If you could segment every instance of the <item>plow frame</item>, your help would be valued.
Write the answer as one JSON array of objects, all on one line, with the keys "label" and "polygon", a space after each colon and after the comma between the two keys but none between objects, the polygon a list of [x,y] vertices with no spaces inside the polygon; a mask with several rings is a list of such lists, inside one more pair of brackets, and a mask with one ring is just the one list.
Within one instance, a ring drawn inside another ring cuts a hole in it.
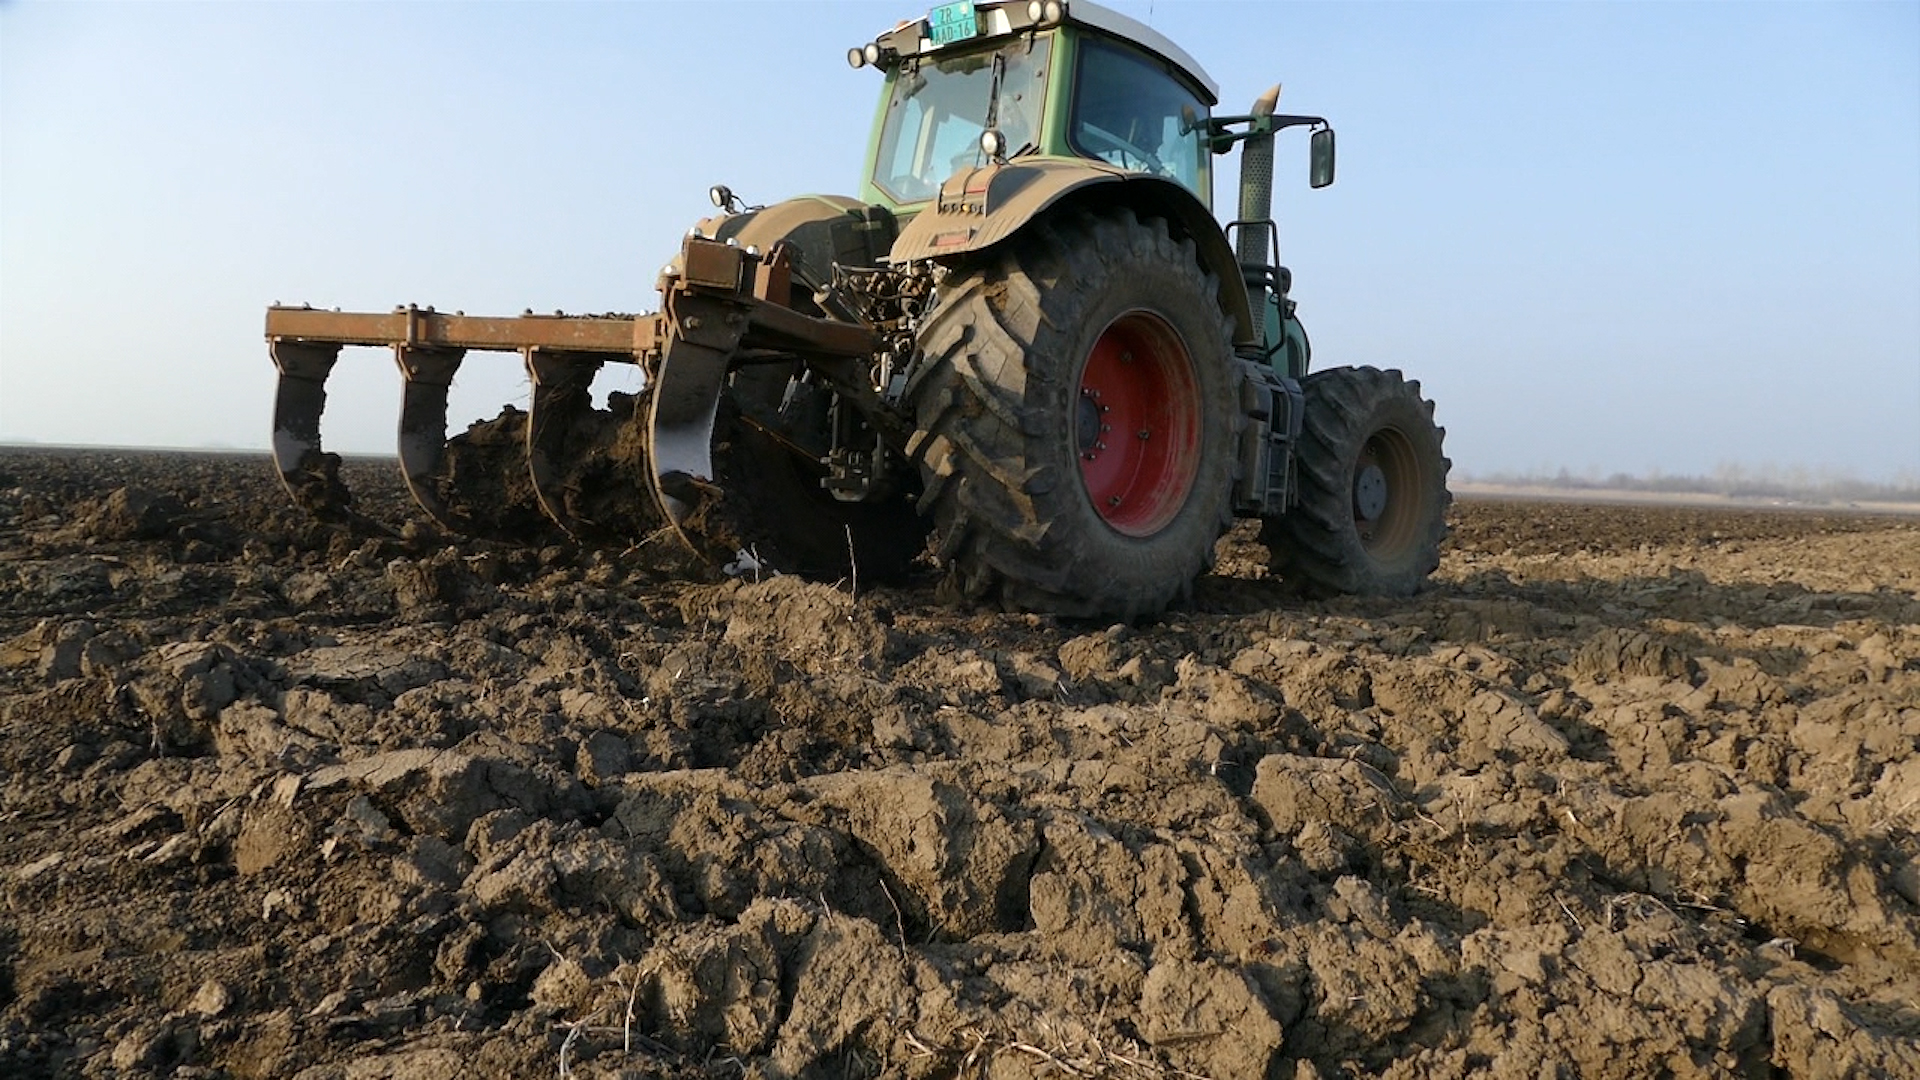
[{"label": "plow frame", "polygon": [[398,455],[407,489],[426,514],[445,529],[471,531],[460,511],[442,501],[434,483],[445,454],[448,391],[469,352],[519,352],[533,389],[524,447],[527,471],[543,513],[570,536],[580,535],[560,490],[562,444],[575,421],[591,409],[590,383],[605,363],[633,363],[644,372],[648,405],[644,417],[649,476],[642,482],[684,543],[709,561],[733,557],[688,526],[700,490],[713,484],[711,448],[719,405],[730,370],[759,356],[799,359],[810,367],[896,449],[904,449],[912,429],[871,384],[866,363],[882,346],[881,337],[862,323],[816,317],[791,308],[791,252],[779,243],[766,253],[690,234],[659,280],[661,311],[631,316],[522,315],[517,317],[471,316],[408,305],[381,314],[274,305],[266,312],[266,339],[279,376],[275,399],[273,453],[282,482],[298,504],[321,519],[351,519],[351,495],[338,477],[339,458],[322,449],[320,422],[326,400],[325,384],[344,346],[390,347],[404,382],[398,429]]}]

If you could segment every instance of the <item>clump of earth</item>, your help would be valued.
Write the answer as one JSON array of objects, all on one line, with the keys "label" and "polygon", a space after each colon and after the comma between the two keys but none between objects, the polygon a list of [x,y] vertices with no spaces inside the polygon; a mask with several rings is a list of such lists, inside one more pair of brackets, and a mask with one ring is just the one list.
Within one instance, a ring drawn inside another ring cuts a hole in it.
[{"label": "clump of earth", "polygon": [[1307,600],[1269,577],[1252,530],[1231,534],[1189,610],[1114,627],[941,605],[930,580],[884,589],[795,579],[689,579],[643,550],[517,549],[412,524],[391,462],[347,463],[365,521],[341,527],[301,519],[262,457],[10,450],[0,470],[0,1075],[70,1077],[1158,1077],[1920,1077],[1920,519],[1858,514],[1461,501],[1441,571],[1413,600]]}]

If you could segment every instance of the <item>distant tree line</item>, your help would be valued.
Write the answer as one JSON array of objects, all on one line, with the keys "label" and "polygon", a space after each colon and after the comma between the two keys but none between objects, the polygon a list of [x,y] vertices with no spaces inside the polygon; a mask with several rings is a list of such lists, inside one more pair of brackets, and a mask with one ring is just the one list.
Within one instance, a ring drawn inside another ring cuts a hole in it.
[{"label": "distant tree line", "polygon": [[1541,487],[1574,491],[1611,491],[1674,494],[1701,494],[1744,499],[1759,498],[1803,501],[1920,503],[1920,472],[1900,470],[1889,483],[1864,481],[1850,475],[1823,469],[1764,467],[1757,469],[1732,464],[1720,466],[1711,476],[1652,474],[1643,476],[1624,473],[1577,475],[1564,468],[1552,474],[1497,472],[1478,474],[1455,472],[1461,482],[1508,486]]}]

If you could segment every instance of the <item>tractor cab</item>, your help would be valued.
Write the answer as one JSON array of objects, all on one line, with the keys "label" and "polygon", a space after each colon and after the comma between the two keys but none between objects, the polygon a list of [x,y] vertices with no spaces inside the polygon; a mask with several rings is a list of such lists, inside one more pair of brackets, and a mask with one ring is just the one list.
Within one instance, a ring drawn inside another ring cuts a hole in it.
[{"label": "tractor cab", "polygon": [[871,142],[864,200],[898,211],[914,209],[937,195],[943,182],[958,171],[1003,160],[1078,159],[1175,181],[1211,209],[1212,108],[1219,88],[1182,49],[1150,27],[1086,0],[1036,0],[986,4],[962,0],[934,8],[927,18],[905,24],[847,53],[851,65],[882,70],[887,79]]}]

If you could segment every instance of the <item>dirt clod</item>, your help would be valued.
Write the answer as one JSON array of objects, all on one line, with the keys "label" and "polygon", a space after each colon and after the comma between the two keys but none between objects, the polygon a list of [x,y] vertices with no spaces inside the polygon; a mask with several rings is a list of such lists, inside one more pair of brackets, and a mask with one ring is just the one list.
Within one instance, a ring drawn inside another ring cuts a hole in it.
[{"label": "dirt clod", "polygon": [[779,576],[721,582],[676,577],[643,546],[595,552],[534,529],[544,550],[449,538],[410,522],[391,462],[340,461],[358,516],[316,525],[288,505],[263,457],[7,451],[0,463],[0,1075],[75,1077],[1015,1077],[1920,1076],[1920,522],[1859,514],[1462,502],[1433,587],[1408,601],[1304,600],[1265,578],[1253,528],[1232,534],[1194,609],[1109,629],[941,605],[930,581],[851,590]]}]

